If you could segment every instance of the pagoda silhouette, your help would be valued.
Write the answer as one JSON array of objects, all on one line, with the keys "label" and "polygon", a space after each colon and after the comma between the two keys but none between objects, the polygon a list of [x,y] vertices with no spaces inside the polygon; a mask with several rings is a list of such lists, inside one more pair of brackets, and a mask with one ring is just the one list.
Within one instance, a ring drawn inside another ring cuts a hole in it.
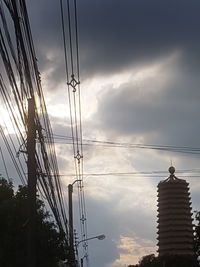
[{"label": "pagoda silhouette", "polygon": [[191,206],[189,188],[189,183],[182,179],[177,178],[174,174],[175,172],[175,168],[171,166],[169,169],[170,176],[165,180],[161,181],[158,185],[158,233],[158,250],[159,256],[164,257],[162,256],[184,255],[193,256],[194,252],[193,247],[194,241]]}]

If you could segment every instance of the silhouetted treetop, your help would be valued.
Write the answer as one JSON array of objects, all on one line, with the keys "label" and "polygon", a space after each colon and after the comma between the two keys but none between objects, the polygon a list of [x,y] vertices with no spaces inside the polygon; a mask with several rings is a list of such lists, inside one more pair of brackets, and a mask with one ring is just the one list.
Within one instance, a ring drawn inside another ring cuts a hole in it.
[{"label": "silhouetted treetop", "polygon": [[[28,223],[27,187],[19,186],[17,191],[14,192],[12,183],[7,182],[5,179],[1,178],[0,181],[0,243],[0,266],[5,267],[27,267],[27,228]],[[56,267],[59,260],[65,258],[66,249],[64,241],[64,236],[58,232],[56,225],[51,221],[49,221],[50,217],[49,213],[44,211],[44,204],[41,200],[37,199],[36,235],[37,247],[36,249],[37,253],[37,267]]]}]

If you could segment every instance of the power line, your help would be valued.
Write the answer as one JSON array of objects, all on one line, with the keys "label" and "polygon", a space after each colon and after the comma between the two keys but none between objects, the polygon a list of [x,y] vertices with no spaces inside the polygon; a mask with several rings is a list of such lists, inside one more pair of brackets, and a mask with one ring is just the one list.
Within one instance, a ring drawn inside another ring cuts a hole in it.
[{"label": "power line", "polygon": [[[168,175],[168,171],[157,170],[154,170],[150,171],[143,171],[125,172],[112,172],[96,173],[98,172],[92,173],[85,173],[83,174],[85,178],[91,177],[110,176],[127,176],[150,177],[160,177],[166,175],[166,176]],[[178,175],[178,177],[200,177],[200,169],[183,169],[181,170],[176,170],[176,172]],[[71,173],[67,173],[63,174],[60,174],[60,176],[73,177],[73,174]]]},{"label": "power line", "polygon": [[[75,0],[72,1],[66,0],[67,6],[65,7],[62,0],[60,0],[61,19],[61,23],[63,39],[65,66],[66,75],[67,83],[68,99],[70,116],[71,132],[71,143],[73,147],[74,167],[76,180],[80,180],[77,187],[78,191],[78,196],[80,223],[81,236],[82,240],[87,239],[87,224],[85,203],[83,173],[83,147],[82,140],[81,101],[80,75],[79,56],[78,24],[77,4]],[[88,246],[87,242],[84,242],[83,245],[85,251],[85,255],[88,254]],[[66,30],[64,17],[66,18],[67,24],[67,28]],[[69,47],[67,47],[66,40],[67,38],[69,41]]]},{"label": "power line", "polygon": [[[191,154],[198,155],[200,154],[200,148],[191,147],[187,146],[180,146],[166,145],[146,144],[130,143],[116,142],[105,140],[106,141],[100,140],[86,139],[82,139],[83,143],[81,144],[84,146],[92,146],[110,148],[118,148],[137,149],[141,149],[154,150],[170,152],[185,153]],[[72,140],[69,136],[65,136],[56,134],[54,134],[54,139],[64,141],[61,143],[65,144],[70,145]]]},{"label": "power line", "polygon": [[[38,69],[37,62],[26,5],[24,1],[1,1],[0,10],[0,18],[2,22],[0,25],[0,52],[5,71],[6,84],[3,77],[0,73],[0,85],[2,98],[7,110],[16,135],[19,147],[24,146],[23,157],[26,162],[26,145],[27,125],[27,99],[31,97],[35,99],[36,107],[36,115],[35,120],[37,128],[37,150],[35,154],[37,165],[38,184],[40,192],[42,190],[49,204],[61,232],[65,232],[67,238],[68,233],[67,226],[67,218],[64,205],[64,201],[59,174],[52,131],[47,111],[41,84],[40,73]],[[23,167],[18,156],[19,165],[14,157],[18,152],[15,144],[10,135],[6,136],[2,127],[0,131],[3,139],[20,178],[25,185],[27,177],[23,175]],[[7,23],[8,14],[5,18],[4,11],[4,3],[10,16],[12,22]],[[46,138],[45,141],[43,135],[45,131]],[[12,32],[15,36],[10,36]],[[9,137],[10,143],[8,142]]]}]

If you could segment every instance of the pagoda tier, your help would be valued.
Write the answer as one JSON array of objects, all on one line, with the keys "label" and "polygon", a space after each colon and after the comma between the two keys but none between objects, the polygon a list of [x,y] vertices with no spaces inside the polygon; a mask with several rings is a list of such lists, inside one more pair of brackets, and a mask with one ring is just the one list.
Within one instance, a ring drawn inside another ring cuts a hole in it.
[{"label": "pagoda tier", "polygon": [[169,168],[170,173],[170,177],[166,180],[162,181],[158,184],[158,234],[158,247],[159,256],[170,255],[193,255],[193,244],[194,240],[191,207],[189,188],[189,184],[185,180],[179,179],[174,175],[175,170],[174,166]]}]

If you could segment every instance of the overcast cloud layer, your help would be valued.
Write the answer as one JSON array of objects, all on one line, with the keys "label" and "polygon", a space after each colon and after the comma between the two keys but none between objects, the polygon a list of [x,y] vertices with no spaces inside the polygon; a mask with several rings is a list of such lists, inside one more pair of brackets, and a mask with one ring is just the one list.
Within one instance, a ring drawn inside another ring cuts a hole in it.
[{"label": "overcast cloud layer", "polygon": [[[82,101],[84,133],[85,138],[118,140],[122,141],[199,147],[199,84],[199,36],[198,32],[200,24],[199,18],[200,2],[196,1],[125,1],[111,0],[91,1],[78,1],[79,12],[80,58],[83,103]],[[86,181],[86,196],[88,215],[89,235],[101,232],[105,233],[107,237],[103,244],[97,244],[91,245],[91,266],[99,267],[106,266],[119,267],[136,262],[138,258],[146,254],[156,252],[156,184],[160,179],[153,180],[123,179],[119,177],[100,178],[88,177]],[[35,1],[32,7],[31,17],[40,64],[45,80],[45,88],[48,95],[50,106],[55,106],[51,113],[55,117],[56,103],[64,104],[62,98],[65,88],[64,68],[61,32],[59,12],[59,7],[55,1],[48,1],[48,10],[44,0],[39,6]],[[119,151],[100,148],[87,148],[85,152],[85,173],[114,171],[118,172],[167,169],[172,158],[179,169],[198,168],[196,157],[185,157],[181,155],[134,151]],[[70,172],[70,150],[61,146],[59,151],[61,172]],[[61,123],[56,125],[54,131],[61,133],[65,130]],[[194,206],[198,208],[198,198],[193,188],[194,200]],[[65,119],[60,113],[61,121]]]},{"label": "overcast cloud layer", "polygon": [[[200,41],[199,29],[200,25],[200,1],[194,0],[83,0],[77,0],[79,17],[81,84],[82,92],[83,134],[86,139],[108,140],[137,143],[171,145],[200,147],[200,123],[199,119],[200,109],[199,101],[200,97],[199,85]],[[107,237],[102,241],[91,240],[90,253],[90,267],[123,267],[137,262],[139,258],[146,254],[155,253],[156,249],[156,186],[160,179],[166,178],[167,174],[156,178],[112,177],[86,177],[85,186],[88,217],[88,236],[104,233]],[[70,135],[67,100],[59,1],[47,0],[38,1],[27,0],[36,51],[44,89],[54,133]],[[160,153],[153,151],[118,149],[112,149],[86,146],[84,151],[85,173],[126,172],[160,170],[167,170],[171,160],[177,169],[199,168],[199,158],[195,156],[169,153]],[[67,145],[57,144],[58,160],[61,173],[73,173],[73,158],[71,148]],[[200,184],[198,179],[190,178],[193,207],[199,210],[199,194]],[[62,183],[66,186],[74,178],[64,177]],[[76,214],[77,207],[75,204],[75,220],[78,229],[79,220]]]},{"label": "overcast cloud layer", "polygon": [[[188,0],[169,1],[151,0],[153,1],[141,0],[136,0],[132,1],[128,0],[123,1],[119,0],[108,0],[95,1],[86,0],[79,3],[79,21],[80,43],[82,74],[91,75],[114,73],[123,70],[127,70],[130,66],[152,62],[177,50],[184,53],[184,58],[190,68],[198,66],[199,46],[199,37],[198,32],[200,19],[199,16],[200,3],[196,0],[186,1]],[[44,50],[37,49],[44,56],[39,59],[41,64],[45,62],[45,57],[48,51],[57,50],[62,47],[61,42],[60,12],[58,3],[54,1],[48,1],[48,9],[45,1],[39,2],[34,0],[34,3],[30,3],[32,24],[34,29],[36,44]],[[56,56],[63,55],[62,51],[56,51]]]}]

